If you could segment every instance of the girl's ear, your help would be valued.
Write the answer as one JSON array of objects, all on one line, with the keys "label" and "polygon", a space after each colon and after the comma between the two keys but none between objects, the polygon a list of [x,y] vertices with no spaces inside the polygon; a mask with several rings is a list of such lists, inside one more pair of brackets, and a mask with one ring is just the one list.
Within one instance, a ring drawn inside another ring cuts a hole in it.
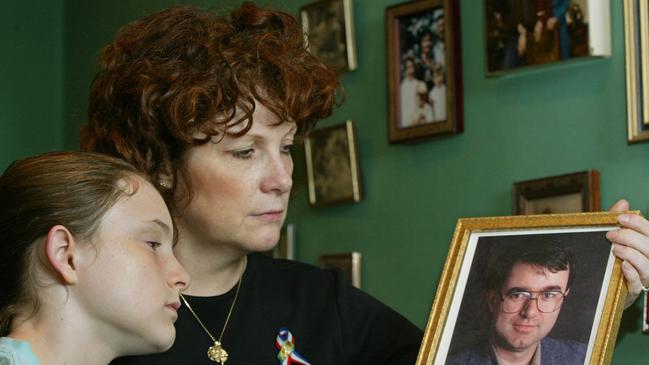
[{"label": "girl's ear", "polygon": [[51,228],[48,233],[46,238],[45,247],[47,258],[54,271],[60,275],[60,279],[63,284],[75,284],[77,281],[77,258],[75,255],[76,242],[70,231],[65,227],[61,225],[56,225]]}]

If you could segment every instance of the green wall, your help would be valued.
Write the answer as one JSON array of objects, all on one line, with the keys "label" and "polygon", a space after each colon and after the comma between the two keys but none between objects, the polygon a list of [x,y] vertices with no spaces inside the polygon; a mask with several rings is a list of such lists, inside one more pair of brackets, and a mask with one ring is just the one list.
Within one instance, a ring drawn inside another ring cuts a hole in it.
[{"label": "green wall", "polygon": [[[630,199],[634,208],[646,211],[649,194],[648,144],[626,145],[626,125],[622,1],[611,1],[613,52],[612,58],[580,61],[499,78],[485,78],[482,1],[461,0],[465,117],[465,133],[412,145],[388,145],[387,140],[384,16],[385,7],[401,1],[373,0],[354,0],[359,69],[344,76],[347,103],[320,126],[326,126],[352,119],[356,123],[365,197],[360,204],[313,209],[307,205],[302,156],[297,156],[296,188],[288,221],[297,225],[297,258],[314,264],[320,254],[356,250],[363,253],[363,288],[404,314],[419,326],[424,327],[457,218],[510,214],[512,182],[596,168],[601,172],[602,206],[606,207],[622,196]],[[66,0],[63,21],[56,16],[62,12],[59,3],[41,2],[47,4],[43,13],[52,24],[38,23],[37,31],[5,36],[17,28],[9,26],[0,39],[26,54],[22,59],[11,59],[1,71],[10,84],[1,86],[2,162],[19,155],[60,147],[77,148],[78,127],[85,121],[87,89],[94,71],[94,60],[100,47],[111,39],[118,27],[153,10],[179,2],[147,0],[95,1]],[[639,334],[640,310],[637,305],[624,313],[622,334],[613,361],[617,364],[647,364],[649,336]],[[37,8],[29,3],[17,7],[16,14],[1,13],[3,28]],[[47,106],[34,108],[32,91],[45,94],[45,85],[59,91],[63,80],[64,91],[35,99]],[[265,1],[294,12],[307,0]],[[31,69],[25,59],[39,59],[39,65],[25,80],[17,75]],[[6,119],[23,120],[22,127],[7,127]],[[213,1],[188,1],[199,5],[214,6]],[[42,44],[24,48],[25,40]],[[3,67],[7,61],[4,54],[0,57]],[[32,127],[37,120],[42,126]],[[219,2],[230,5],[236,1]]]},{"label": "green wall", "polygon": [[62,131],[63,87],[63,76],[61,71],[63,63],[63,33],[64,25],[63,0],[54,1],[19,1],[3,2],[0,19],[0,172],[14,159],[37,153],[61,149],[63,145]]}]

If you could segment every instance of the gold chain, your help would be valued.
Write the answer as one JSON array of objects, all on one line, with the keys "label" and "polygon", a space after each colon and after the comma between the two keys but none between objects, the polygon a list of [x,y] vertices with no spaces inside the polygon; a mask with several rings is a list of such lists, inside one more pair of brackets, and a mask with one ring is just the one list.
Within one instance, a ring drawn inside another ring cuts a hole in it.
[{"label": "gold chain", "polygon": [[234,298],[230,307],[220,334],[217,341],[211,333],[203,323],[195,312],[182,294],[180,294],[180,297],[189,310],[200,325],[215,344],[208,349],[208,356],[211,360],[224,365],[228,358],[228,354],[222,346],[221,341],[227,327],[231,315],[235,306],[247,264],[247,256],[244,256],[243,266],[236,289]]}]

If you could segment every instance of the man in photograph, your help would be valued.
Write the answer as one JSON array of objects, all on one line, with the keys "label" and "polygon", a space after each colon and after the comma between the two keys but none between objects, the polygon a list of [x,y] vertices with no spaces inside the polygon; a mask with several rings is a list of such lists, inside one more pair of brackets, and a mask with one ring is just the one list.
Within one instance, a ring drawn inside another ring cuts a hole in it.
[{"label": "man in photograph", "polygon": [[567,246],[551,242],[539,245],[515,245],[503,250],[490,266],[487,279],[486,304],[490,316],[488,337],[475,342],[480,344],[449,358],[446,364],[485,365],[492,364],[561,365],[584,364],[586,347],[583,343],[561,339],[554,339],[547,336],[554,326],[560,313],[562,304],[567,298],[575,276],[576,266],[575,256]]}]

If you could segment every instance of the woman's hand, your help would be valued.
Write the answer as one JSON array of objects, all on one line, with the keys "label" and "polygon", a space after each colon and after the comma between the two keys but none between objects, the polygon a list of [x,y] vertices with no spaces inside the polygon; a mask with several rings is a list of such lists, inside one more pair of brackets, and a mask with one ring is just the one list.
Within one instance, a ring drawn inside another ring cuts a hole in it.
[{"label": "woman's hand", "polygon": [[[625,309],[632,305],[644,288],[649,288],[649,221],[639,215],[627,214],[623,214],[618,217],[618,221],[622,228],[608,232],[606,236],[613,244],[613,253],[619,258],[623,260],[622,269],[624,275],[627,281],[628,293],[625,304]],[[617,202],[610,208],[609,212],[620,212],[629,210],[629,203],[623,199]]]}]

